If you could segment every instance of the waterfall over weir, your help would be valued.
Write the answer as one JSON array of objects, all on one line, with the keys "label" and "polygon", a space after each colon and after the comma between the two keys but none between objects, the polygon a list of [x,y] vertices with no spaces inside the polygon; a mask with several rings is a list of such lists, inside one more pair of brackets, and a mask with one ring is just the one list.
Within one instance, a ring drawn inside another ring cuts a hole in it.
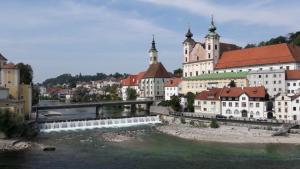
[{"label": "waterfall over weir", "polygon": [[140,125],[153,124],[161,123],[159,117],[160,116],[147,116],[143,117],[133,117],[129,118],[111,119],[88,120],[82,121],[72,121],[60,122],[44,123],[40,124],[40,131],[43,132],[61,131],[78,130],[90,129],[99,128],[103,128],[124,127]]}]

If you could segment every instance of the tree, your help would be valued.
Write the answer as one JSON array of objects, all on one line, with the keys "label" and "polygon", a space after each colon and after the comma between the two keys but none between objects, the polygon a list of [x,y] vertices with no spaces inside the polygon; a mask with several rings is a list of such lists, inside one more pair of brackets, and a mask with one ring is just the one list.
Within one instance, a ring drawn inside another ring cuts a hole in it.
[{"label": "tree", "polygon": [[231,80],[229,84],[227,85],[230,87],[236,87],[236,84],[234,80]]},{"label": "tree", "polygon": [[86,102],[90,101],[90,97],[88,95],[89,92],[88,89],[87,89],[83,87],[78,87],[74,92],[73,98],[72,101],[75,102]]},{"label": "tree", "polygon": [[216,119],[212,119],[211,124],[210,122],[210,127],[213,128],[219,128],[220,127]]},{"label": "tree", "polygon": [[175,96],[171,96],[170,105],[174,111],[178,111],[177,112],[181,110],[180,99],[180,97],[178,96],[173,95]]},{"label": "tree", "polygon": [[32,83],[33,75],[33,71],[31,66],[27,64],[22,63],[18,63],[17,66],[20,71],[20,83],[23,84],[30,84]]},{"label": "tree", "polygon": [[195,94],[191,92],[188,92],[187,95],[187,108],[189,112],[194,112],[194,102]]},{"label": "tree", "polygon": [[136,100],[137,96],[137,93],[135,89],[131,88],[127,88],[126,91],[127,96],[127,100]]},{"label": "tree", "polygon": [[32,105],[35,105],[39,103],[39,97],[40,91],[38,86],[37,85],[33,85],[32,88]]},{"label": "tree", "polygon": [[5,136],[9,138],[22,135],[24,128],[24,120],[22,115],[15,113],[11,112],[7,109],[0,109],[0,131],[2,131],[5,135]]},{"label": "tree", "polygon": [[182,77],[183,73],[183,70],[180,68],[177,69],[173,71],[173,72],[176,77]]},{"label": "tree", "polygon": [[256,47],[256,44],[248,44],[243,48],[251,48]]}]

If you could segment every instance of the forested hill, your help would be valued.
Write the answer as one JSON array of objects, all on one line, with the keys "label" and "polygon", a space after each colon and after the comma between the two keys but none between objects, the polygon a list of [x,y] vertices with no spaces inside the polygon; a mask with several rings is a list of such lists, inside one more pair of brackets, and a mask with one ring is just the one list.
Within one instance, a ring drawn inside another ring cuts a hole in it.
[{"label": "forested hill", "polygon": [[289,33],[288,35],[284,36],[280,36],[273,38],[271,38],[271,39],[267,41],[263,41],[257,44],[248,44],[244,47],[247,48],[249,48],[259,46],[263,46],[276,44],[283,43],[294,43],[296,45],[300,46],[300,31],[293,33]]},{"label": "forested hill", "polygon": [[122,78],[127,76],[129,74],[123,73],[125,74],[121,74],[117,72],[117,73],[107,75],[107,74],[102,73],[98,73],[95,75],[81,75],[81,74],[73,76],[70,74],[63,74],[58,76],[54,78],[50,78],[45,80],[43,83],[43,85],[48,86],[60,84],[68,84],[72,86],[76,85],[76,82],[86,82],[91,81],[102,80],[111,77],[118,78]]}]

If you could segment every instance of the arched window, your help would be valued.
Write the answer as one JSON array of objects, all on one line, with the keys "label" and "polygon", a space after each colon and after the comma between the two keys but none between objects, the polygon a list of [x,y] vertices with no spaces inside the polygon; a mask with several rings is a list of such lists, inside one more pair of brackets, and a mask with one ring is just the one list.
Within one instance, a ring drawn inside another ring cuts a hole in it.
[{"label": "arched window", "polygon": [[260,116],[260,112],[258,110],[256,113],[256,116]]},{"label": "arched window", "polygon": [[235,115],[238,115],[239,113],[240,112],[236,109],[234,112]]},{"label": "arched window", "polygon": [[231,114],[231,110],[229,109],[227,109],[226,112],[226,114]]}]

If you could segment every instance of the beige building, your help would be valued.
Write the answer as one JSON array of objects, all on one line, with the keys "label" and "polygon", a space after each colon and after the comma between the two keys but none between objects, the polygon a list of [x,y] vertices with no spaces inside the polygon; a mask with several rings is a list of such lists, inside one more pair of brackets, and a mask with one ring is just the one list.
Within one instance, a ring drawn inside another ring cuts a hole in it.
[{"label": "beige building", "polygon": [[6,108],[14,112],[21,113],[25,115],[29,116],[31,112],[32,100],[32,89],[31,85],[20,84],[20,71],[15,64],[11,63],[6,63],[7,59],[3,56],[0,53],[0,85],[1,89],[0,96],[1,94],[0,101],[0,109],[6,109]]},{"label": "beige building", "polygon": [[227,73],[217,73],[203,74],[196,77],[192,77],[184,78],[184,79],[181,84],[182,89],[181,87],[180,94],[185,94],[189,92],[196,93],[198,93],[202,91],[207,90],[207,88],[222,88],[228,86],[232,79],[235,82],[237,87],[244,87],[248,86],[247,73],[248,72],[239,72],[235,73],[229,72]]},{"label": "beige building", "polygon": [[195,96],[194,107],[195,112],[205,113],[212,114],[216,115],[221,113],[221,105],[220,96],[222,89],[223,88],[212,88],[201,92]]},{"label": "beige building", "polygon": [[275,112],[274,117],[275,115],[276,119],[289,120],[299,120],[300,118],[300,94],[296,94],[292,96],[282,93],[283,94],[278,94],[275,98]]}]

